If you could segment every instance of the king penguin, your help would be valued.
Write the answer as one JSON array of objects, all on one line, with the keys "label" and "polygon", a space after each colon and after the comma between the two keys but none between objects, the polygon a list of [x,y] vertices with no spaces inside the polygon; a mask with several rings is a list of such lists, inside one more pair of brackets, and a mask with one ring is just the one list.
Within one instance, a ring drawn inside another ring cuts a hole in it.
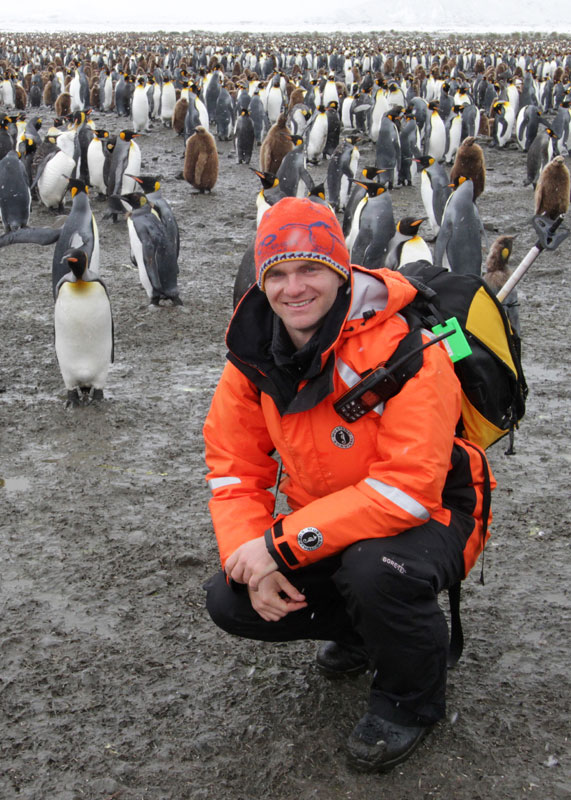
[{"label": "king penguin", "polygon": [[307,146],[307,159],[310,164],[317,165],[323,155],[327,141],[329,124],[325,106],[319,105],[316,109],[313,118],[307,127],[305,135]]},{"label": "king penguin", "polygon": [[149,298],[151,305],[158,306],[161,299],[168,299],[175,305],[182,305],[177,284],[177,278],[179,270],[175,248],[175,244],[167,233],[167,229],[156,210],[152,208],[143,195],[140,206],[127,214],[127,221],[132,261],[138,267],[139,279]]},{"label": "king penguin", "polygon": [[31,193],[27,174],[19,153],[15,150],[10,150],[0,161],[0,218],[6,232],[14,231],[27,226],[30,217],[31,201]]},{"label": "king penguin", "polygon": [[63,204],[69,181],[73,176],[76,166],[76,162],[71,154],[62,150],[57,142],[59,138],[49,136],[48,140],[57,145],[53,151],[47,154],[38,167],[32,188],[37,187],[39,199],[47,208],[53,208],[63,212]]},{"label": "king penguin", "polygon": [[361,138],[357,135],[349,135],[344,138],[336,149],[328,163],[327,176],[328,199],[336,213],[344,210],[349,199],[352,181],[356,177],[359,158],[359,151],[356,145]]},{"label": "king penguin", "polygon": [[423,154],[432,156],[437,162],[444,157],[446,150],[446,130],[444,122],[438,112],[439,105],[438,101],[433,101],[428,104],[429,113],[427,115],[424,132]]},{"label": "king penguin", "polygon": [[86,251],[77,247],[66,252],[62,258],[62,276],[55,288],[54,322],[56,354],[63,380],[67,390],[67,406],[103,399],[103,393],[110,365],[114,359],[113,334],[113,320],[108,292],[103,282],[89,270],[89,260]]},{"label": "king penguin", "polygon": [[105,181],[104,170],[106,158],[104,146],[109,137],[108,131],[103,129],[95,129],[93,138],[89,144],[87,151],[87,161],[90,186],[102,197],[107,196],[107,186]]},{"label": "king penguin", "polygon": [[351,230],[347,239],[347,245],[352,262],[371,269],[377,269],[383,267],[389,244],[396,231],[390,192],[383,186],[374,181],[359,181],[367,193],[355,211],[352,222]]},{"label": "king penguin", "polygon": [[107,189],[108,196],[115,195],[129,194],[135,191],[135,183],[134,179],[125,175],[139,175],[141,164],[141,151],[135,139],[138,135],[132,130],[127,129],[121,131],[118,136],[114,147],[111,156]]},{"label": "king penguin", "polygon": [[398,174],[400,169],[401,149],[398,120],[400,116],[401,107],[396,107],[385,113],[381,121],[379,132],[375,147],[375,164],[377,169],[383,173],[380,183],[387,184],[389,189],[398,184]]},{"label": "king penguin", "polygon": [[91,209],[88,194],[88,188],[85,183],[77,179],[72,179],[69,183],[69,187],[72,198],[72,206],[69,214],[62,228],[54,250],[52,266],[52,284],[55,297],[57,284],[64,274],[65,265],[62,260],[67,250],[80,248],[85,251],[90,267],[90,271],[96,275],[99,273],[99,236],[96,221]]},{"label": "king penguin", "polygon": [[281,191],[284,196],[301,197],[306,196],[313,186],[313,180],[306,168],[306,160],[303,137],[295,135],[289,136],[294,148],[288,152],[282,160],[276,175],[279,185]]},{"label": "king penguin", "polygon": [[174,243],[177,259],[180,252],[180,234],[178,224],[171,206],[162,193],[160,181],[158,177],[145,175],[143,176],[132,176],[145,194],[147,201],[158,214],[165,227],[168,239]]},{"label": "king penguin", "polygon": [[450,181],[443,163],[436,161],[430,156],[422,156],[414,160],[422,167],[421,176],[421,197],[426,213],[431,225],[434,237],[439,233],[443,213],[446,202],[451,192]]},{"label": "king penguin", "polygon": [[149,103],[147,93],[147,85],[144,77],[140,76],[137,81],[132,97],[131,108],[131,114],[134,133],[148,132],[150,124]]},{"label": "king penguin", "polygon": [[449,197],[445,207],[440,230],[437,237],[434,249],[434,265],[442,266],[458,274],[475,274],[480,276],[482,261],[482,239],[485,235],[481,219],[473,199],[474,189],[472,180],[460,178],[458,185]]},{"label": "king penguin", "polygon": [[407,216],[399,220],[396,227],[396,232],[390,241],[384,265],[390,269],[399,269],[407,263],[424,260],[432,264],[432,252],[424,240],[419,234],[420,225],[428,218]]},{"label": "king penguin", "polygon": [[237,160],[238,164],[242,163],[249,164],[252,156],[255,139],[255,131],[253,122],[248,108],[242,108],[236,121],[234,133],[234,141]]}]

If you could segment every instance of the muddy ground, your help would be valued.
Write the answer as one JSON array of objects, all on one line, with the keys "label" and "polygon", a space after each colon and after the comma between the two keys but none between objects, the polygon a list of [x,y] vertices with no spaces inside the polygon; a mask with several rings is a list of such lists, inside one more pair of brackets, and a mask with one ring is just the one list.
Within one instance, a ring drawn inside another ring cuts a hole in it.
[{"label": "muddy ground", "polygon": [[[2,482],[0,620],[0,796],[9,800],[192,800],[405,799],[505,800],[569,798],[571,791],[569,744],[569,338],[571,240],[538,258],[520,287],[524,366],[530,386],[527,414],[516,437],[516,456],[504,456],[505,440],[488,451],[500,486],[495,493],[493,535],[486,552],[486,585],[480,586],[478,567],[464,584],[465,653],[449,680],[447,717],[408,762],[383,777],[358,775],[346,766],[343,743],[366,706],[368,677],[347,683],[328,683],[316,671],[314,642],[274,645],[237,640],[215,629],[204,609],[203,582],[219,565],[208,512],[201,428],[225,356],[224,333],[231,311],[234,274],[255,229],[257,176],[235,161],[230,142],[219,142],[220,178],[211,194],[199,195],[175,175],[181,171],[183,144],[173,131],[157,126],[140,139],[144,173],[159,173],[182,230],[180,287],[184,308],[151,308],[130,262],[126,224],[103,221],[104,203],[91,201],[100,227],[103,275],[110,291],[116,327],[116,356],[102,405],[65,411],[65,391],[54,354],[50,271],[53,248],[19,245],[0,250]],[[514,147],[498,152],[483,142],[489,179],[478,205],[491,242],[498,233],[518,233],[511,264],[517,264],[533,244],[533,189],[523,187],[525,155]],[[423,213],[418,182],[393,192],[395,215]],[[113,114],[96,116],[96,123],[115,132],[127,126]],[[31,225],[52,224],[53,214],[35,205]],[[361,166],[371,161],[371,145],[361,146]],[[325,166],[310,168],[317,182],[325,176]]]}]

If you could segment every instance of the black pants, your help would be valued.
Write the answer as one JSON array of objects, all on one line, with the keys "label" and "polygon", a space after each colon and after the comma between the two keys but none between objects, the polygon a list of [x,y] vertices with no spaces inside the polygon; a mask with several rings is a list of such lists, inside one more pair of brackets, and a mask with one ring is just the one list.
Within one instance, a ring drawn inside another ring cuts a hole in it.
[{"label": "black pants", "polygon": [[208,610],[214,622],[227,632],[248,638],[269,641],[288,641],[300,639],[332,640],[350,643],[364,643],[374,667],[369,709],[386,719],[406,725],[431,724],[444,716],[448,633],[446,620],[437,600],[438,593],[464,578],[463,548],[473,528],[473,518],[455,513],[449,527],[432,521],[392,537],[362,540],[350,546],[338,556],[287,573],[288,578],[306,597],[309,607],[289,614],[277,622],[266,622],[253,610],[245,587],[231,588],[221,571],[206,583]]}]

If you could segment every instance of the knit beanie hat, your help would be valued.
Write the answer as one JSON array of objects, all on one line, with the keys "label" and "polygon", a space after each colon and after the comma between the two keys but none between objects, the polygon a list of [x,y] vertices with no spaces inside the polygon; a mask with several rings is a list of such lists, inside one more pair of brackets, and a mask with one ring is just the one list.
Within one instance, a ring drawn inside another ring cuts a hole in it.
[{"label": "knit beanie hat", "polygon": [[339,274],[347,281],[350,276],[350,260],[343,233],[338,221],[334,214],[328,207],[305,198],[285,197],[272,206],[264,213],[258,228],[255,244],[255,255],[256,277],[259,288],[263,291],[265,275],[270,268],[278,263],[297,260],[306,260],[322,263]]}]

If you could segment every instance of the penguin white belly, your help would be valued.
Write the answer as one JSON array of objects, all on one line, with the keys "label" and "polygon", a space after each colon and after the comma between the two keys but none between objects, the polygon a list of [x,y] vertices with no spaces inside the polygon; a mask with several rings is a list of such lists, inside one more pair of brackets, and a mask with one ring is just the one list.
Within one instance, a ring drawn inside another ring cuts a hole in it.
[{"label": "penguin white belly", "polygon": [[421,197],[426,213],[428,217],[434,234],[437,234],[440,228],[435,216],[433,208],[433,188],[429,177],[424,170],[421,174]]},{"label": "penguin white belly", "polygon": [[445,155],[445,159],[447,163],[451,163],[460,145],[461,141],[462,124],[461,117],[455,117],[450,127],[449,138],[449,145]]},{"label": "penguin white belly", "polygon": [[327,139],[328,128],[326,115],[324,113],[318,115],[310,130],[307,145],[307,157],[310,162],[317,160],[324,150]]},{"label": "penguin white belly", "polygon": [[172,118],[176,101],[176,93],[173,83],[164,83],[161,95],[161,111],[160,116],[163,123],[170,122]]},{"label": "penguin white belly", "polygon": [[383,115],[389,110],[389,107],[385,96],[379,91],[371,114],[370,135],[371,140],[376,143],[377,139],[378,139],[380,127]]},{"label": "penguin white belly", "polygon": [[335,102],[339,105],[339,97],[336,85],[334,81],[327,81],[323,93],[323,105],[328,106],[330,102]]},{"label": "penguin white belly", "polygon": [[260,191],[257,196],[256,200],[257,212],[257,219],[256,223],[258,227],[261,220],[266,211],[270,208],[270,204],[267,201],[264,196],[263,191]]},{"label": "penguin white belly", "polygon": [[353,127],[351,116],[351,108],[354,98],[353,96],[348,96],[344,98],[341,106],[342,112],[342,127],[347,130]]},{"label": "penguin white belly", "polygon": [[149,121],[149,108],[148,101],[145,90],[139,87],[138,86],[133,95],[132,108],[133,129],[137,133],[148,129]]},{"label": "penguin white belly", "polygon": [[79,77],[76,75],[71,81],[69,87],[69,91],[71,98],[70,105],[70,109],[72,113],[79,110],[83,110],[84,106],[80,94],[80,84]]},{"label": "penguin white belly", "polygon": [[427,154],[433,157],[437,161],[441,160],[444,156],[446,148],[446,132],[444,123],[438,112],[433,112],[431,119],[431,128]]},{"label": "penguin white belly", "polygon": [[267,113],[271,124],[274,124],[277,120],[281,111],[283,100],[281,90],[277,87],[272,87],[268,95],[267,104]]},{"label": "penguin white belly", "polygon": [[353,247],[358,235],[360,226],[360,218],[364,208],[368,200],[368,196],[366,195],[359,203],[356,208],[352,219],[350,232],[346,238],[346,245],[350,255]]},{"label": "penguin white belly", "polygon": [[207,109],[205,105],[201,99],[197,98],[195,102],[196,108],[199,114],[200,124],[209,132],[209,119]]},{"label": "penguin white belly", "polygon": [[406,264],[420,260],[425,260],[432,264],[433,262],[432,252],[422,237],[418,236],[414,236],[403,244],[399,261],[399,269]]},{"label": "penguin white belly", "polygon": [[113,104],[113,83],[110,76],[105,81],[104,90],[103,111],[111,111]]},{"label": "penguin white belly", "polygon": [[100,283],[79,281],[71,283],[66,281],[61,286],[54,307],[55,343],[56,354],[66,389],[71,390],[84,385],[102,390],[105,384],[112,356],[112,319],[110,303],[104,287]]},{"label": "penguin white belly", "polygon": [[136,142],[131,141],[130,146],[126,169],[123,175],[121,187],[121,194],[128,194],[136,191],[137,183],[133,178],[128,177],[128,175],[133,175],[138,177],[140,175],[141,161],[141,152]]},{"label": "penguin white belly", "polygon": [[127,222],[130,242],[131,254],[138,267],[139,279],[149,298],[152,298],[152,287],[145,265],[142,243],[137,235],[135,227],[131,219],[128,219]]},{"label": "penguin white belly", "polygon": [[90,185],[100,194],[105,195],[107,191],[103,175],[105,159],[103,152],[103,146],[100,140],[93,139],[88,146],[87,155],[87,159]]},{"label": "penguin white belly", "polygon": [[511,106],[507,106],[505,112],[505,118],[506,124],[504,132],[498,136],[498,142],[500,147],[504,147],[510,140],[512,135],[515,122],[515,117],[513,108]]},{"label": "penguin white belly", "polygon": [[63,201],[68,185],[69,180],[72,176],[75,168],[75,160],[60,150],[52,159],[50,159],[47,163],[41,174],[37,184],[39,197],[42,203],[49,208],[57,208]]}]

